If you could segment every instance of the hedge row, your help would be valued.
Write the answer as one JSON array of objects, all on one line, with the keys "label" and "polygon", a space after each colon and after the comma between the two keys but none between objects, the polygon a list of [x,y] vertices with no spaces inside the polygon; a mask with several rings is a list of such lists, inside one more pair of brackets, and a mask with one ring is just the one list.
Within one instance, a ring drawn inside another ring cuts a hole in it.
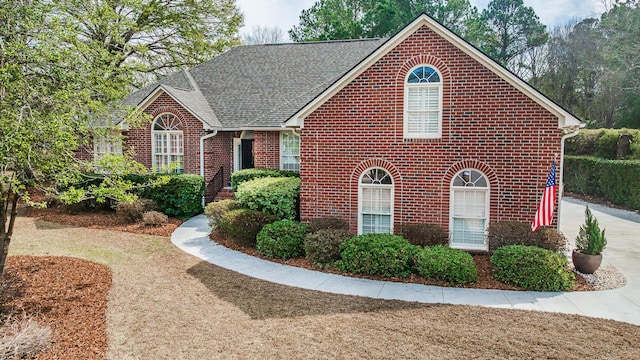
[{"label": "hedge row", "polygon": [[239,185],[245,182],[256,179],[260,178],[271,177],[299,177],[299,173],[291,171],[279,170],[275,169],[257,168],[253,168],[249,169],[245,169],[234,172],[231,176],[231,185],[234,192],[238,190]]},{"label": "hedge row", "polygon": [[597,196],[601,197],[615,204],[629,207],[635,209],[640,209],[640,160],[604,160],[592,157],[580,156],[565,156],[564,184],[567,191]]},{"label": "hedge row", "polygon": [[630,159],[640,159],[640,130],[636,129],[593,129],[589,130],[581,130],[577,136],[567,139],[566,144],[566,154],[577,156],[593,156],[605,159],[617,159],[618,142],[621,135],[628,135],[632,136],[633,140],[630,147],[631,152],[627,158]]}]

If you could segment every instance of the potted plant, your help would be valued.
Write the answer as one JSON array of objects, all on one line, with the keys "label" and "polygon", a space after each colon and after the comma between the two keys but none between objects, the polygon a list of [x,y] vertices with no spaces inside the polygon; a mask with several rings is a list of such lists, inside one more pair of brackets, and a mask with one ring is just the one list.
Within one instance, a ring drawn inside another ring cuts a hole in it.
[{"label": "potted plant", "polygon": [[607,242],[605,235],[605,229],[601,230],[597,220],[592,214],[587,205],[585,212],[585,222],[580,228],[578,236],[576,238],[576,247],[572,253],[573,264],[578,272],[586,274],[591,274],[598,269],[602,261],[602,251],[605,249]]}]

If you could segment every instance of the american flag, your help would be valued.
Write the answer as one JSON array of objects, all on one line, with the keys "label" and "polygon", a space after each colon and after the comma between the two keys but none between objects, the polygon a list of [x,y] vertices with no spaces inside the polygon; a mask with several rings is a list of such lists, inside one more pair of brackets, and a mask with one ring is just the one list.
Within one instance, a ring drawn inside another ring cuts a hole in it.
[{"label": "american flag", "polygon": [[557,188],[556,179],[556,165],[554,160],[546,184],[541,201],[532,224],[532,231],[535,232],[539,227],[551,224],[553,217]]}]

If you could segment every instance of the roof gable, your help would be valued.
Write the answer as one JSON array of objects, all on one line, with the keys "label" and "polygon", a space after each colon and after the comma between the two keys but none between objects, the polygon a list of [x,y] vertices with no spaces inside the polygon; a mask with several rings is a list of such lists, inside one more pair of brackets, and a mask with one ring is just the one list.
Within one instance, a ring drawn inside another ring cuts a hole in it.
[{"label": "roof gable", "polygon": [[312,113],[328,100],[335,95],[352,81],[422,27],[426,26],[440,36],[474,59],[547,110],[558,117],[558,128],[577,126],[581,124],[579,119],[517,76],[441,24],[429,16],[423,13],[412,22],[383,44],[318,96],[303,107],[284,124],[289,127],[304,127],[304,119]]}]

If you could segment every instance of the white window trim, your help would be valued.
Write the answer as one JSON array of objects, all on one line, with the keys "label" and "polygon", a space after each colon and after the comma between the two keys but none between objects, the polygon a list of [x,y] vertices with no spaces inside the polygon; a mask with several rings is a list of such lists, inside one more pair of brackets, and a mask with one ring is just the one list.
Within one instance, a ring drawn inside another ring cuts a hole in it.
[{"label": "white window trim", "polygon": [[[394,194],[395,196],[393,178],[390,172],[383,168],[377,167],[370,167],[363,171],[358,179],[358,235],[363,234],[363,223],[362,218],[363,212],[362,203],[363,189],[368,188],[386,189],[390,189],[390,234],[394,234],[394,215],[395,201]],[[362,180],[366,173],[373,169],[380,169],[388,173],[391,180],[392,184],[388,185],[382,184],[376,184],[366,185],[362,184]],[[374,214],[372,213],[366,213],[369,214]]]},{"label": "white window trim", "polygon": [[[154,130],[157,121],[164,115],[170,114],[178,119],[176,115],[172,113],[162,113],[157,115],[151,125],[151,149],[152,167],[156,172],[161,171],[162,167],[169,165],[171,157],[172,156],[182,156],[181,168],[176,169],[176,173],[184,173],[185,168],[184,159],[184,130]],[[155,135],[157,134],[168,135],[166,138],[166,145],[168,152],[162,156],[168,156],[167,161],[169,161],[167,164],[158,164],[156,160],[156,155],[161,155],[156,153],[156,146]],[[172,135],[180,135],[182,136],[180,153],[174,154],[171,153],[171,141]]]},{"label": "white window trim", "polygon": [[[117,155],[122,154],[122,145],[120,136],[120,132],[112,132],[112,133],[103,135],[103,136],[97,135],[99,136],[94,135],[93,140],[93,158],[95,162],[105,155]],[[100,146],[106,151],[100,151]]]},{"label": "white window trim", "polygon": [[[479,250],[484,251],[488,250],[487,233],[487,229],[490,222],[490,197],[491,191],[489,179],[483,172],[473,168],[467,168],[456,173],[453,177],[450,184],[450,200],[449,231],[450,235],[449,244],[450,247],[463,250]],[[453,243],[454,210],[455,194],[455,190],[459,190],[479,192],[485,192],[485,217],[484,242],[482,245],[476,244],[465,244]],[[486,187],[480,188],[460,186],[454,186],[453,184],[458,174],[467,170],[472,170],[480,173],[485,178],[487,185]]]},{"label": "white window trim", "polygon": [[[442,136],[443,102],[443,78],[441,73],[435,66],[428,64],[421,64],[410,69],[406,74],[404,82],[403,129],[403,138],[408,139],[424,139],[441,138]],[[410,88],[420,88],[422,87],[436,87],[439,89],[438,100],[439,105],[438,116],[438,128],[437,133],[409,133],[408,119],[409,105],[408,97]],[[429,67],[435,70],[441,81],[437,83],[423,83],[409,84],[407,81],[412,72],[419,67]]]},{"label": "white window trim", "polygon": [[293,132],[281,132],[280,135],[280,169],[283,170],[294,171],[296,170],[285,169],[284,164],[285,155],[284,152],[284,137],[287,136],[291,135],[297,137],[298,141],[298,152],[297,156],[298,160],[298,168],[297,172],[301,171],[300,170],[300,136],[297,134]]}]

